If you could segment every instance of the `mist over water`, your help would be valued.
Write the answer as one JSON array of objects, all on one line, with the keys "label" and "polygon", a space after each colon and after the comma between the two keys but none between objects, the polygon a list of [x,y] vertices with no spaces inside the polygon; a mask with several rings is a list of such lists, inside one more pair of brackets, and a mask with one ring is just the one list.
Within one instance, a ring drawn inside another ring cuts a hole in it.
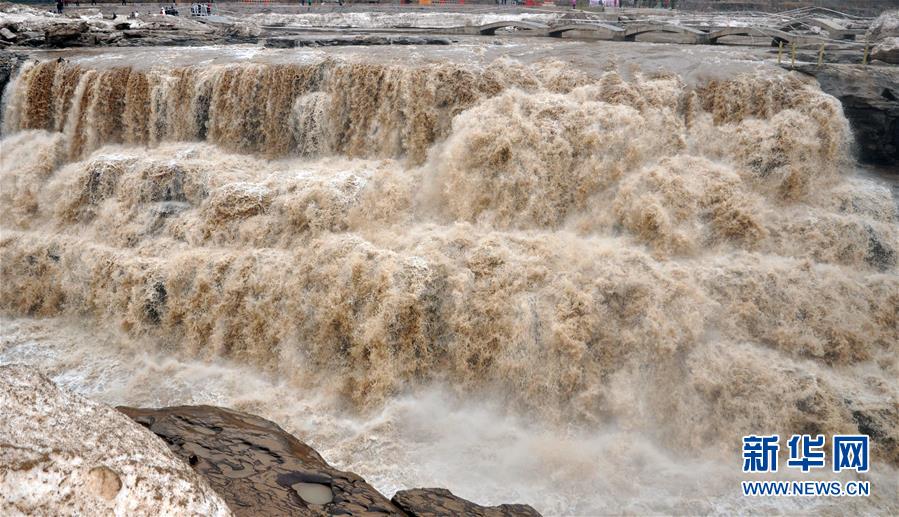
[{"label": "mist over water", "polygon": [[0,185],[3,336],[0,360],[40,364],[61,382],[101,400],[140,406],[208,402],[235,407],[274,419],[321,451],[328,460],[362,475],[386,492],[414,485],[439,485],[484,503],[524,501],[547,513],[794,511],[845,507],[846,501],[792,500],[745,503],[739,496],[739,443],[745,433],[856,433],[862,421],[873,434],[873,497],[848,503],[864,510],[896,510],[895,470],[899,462],[899,211],[887,185],[855,174],[851,132],[838,102],[798,75],[759,72],[690,85],[674,74],[585,74],[559,62],[393,66],[326,61],[304,65],[250,64],[179,68],[89,68],[62,61],[31,62],[5,91]]}]

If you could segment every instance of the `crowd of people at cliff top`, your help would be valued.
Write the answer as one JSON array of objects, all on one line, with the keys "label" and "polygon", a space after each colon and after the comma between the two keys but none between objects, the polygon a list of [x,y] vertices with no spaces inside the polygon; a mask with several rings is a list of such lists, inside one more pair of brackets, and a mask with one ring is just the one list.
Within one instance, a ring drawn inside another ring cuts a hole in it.
[{"label": "crowd of people at cliff top", "polygon": [[[191,16],[208,16],[212,14],[213,2],[207,3],[196,3],[191,5]],[[72,3],[80,7],[80,0],[74,0],[74,2],[67,0],[57,0],[56,5],[57,13],[62,14],[66,6]],[[160,14],[173,15],[178,15],[179,13],[174,2],[169,7],[160,7]],[[98,0],[90,0],[90,5],[96,5]],[[121,5],[127,5],[127,0],[121,0]],[[340,4],[343,5],[343,0],[340,0]],[[310,0],[309,5],[312,5]]]}]

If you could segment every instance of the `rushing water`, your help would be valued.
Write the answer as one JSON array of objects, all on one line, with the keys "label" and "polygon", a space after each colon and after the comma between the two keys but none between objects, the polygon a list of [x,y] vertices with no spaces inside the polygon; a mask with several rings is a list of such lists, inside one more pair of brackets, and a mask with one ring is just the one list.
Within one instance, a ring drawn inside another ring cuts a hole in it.
[{"label": "rushing water", "polygon": [[[560,62],[394,65],[327,59],[304,64],[248,63],[189,67],[113,68],[50,60],[27,64],[5,91],[0,192],[3,332],[0,360],[41,364],[61,382],[110,403],[160,405],[201,401],[239,407],[274,419],[318,447],[329,460],[360,473],[386,492],[415,485],[443,485],[481,502],[527,502],[548,513],[794,511],[850,504],[861,510],[897,510],[896,467],[899,463],[899,214],[887,184],[856,174],[850,129],[838,102],[799,76],[759,71],[691,84],[676,74],[577,70]],[[739,438],[746,433],[855,433],[861,422],[874,431],[874,498],[847,502],[808,499],[745,503],[739,496]]]}]

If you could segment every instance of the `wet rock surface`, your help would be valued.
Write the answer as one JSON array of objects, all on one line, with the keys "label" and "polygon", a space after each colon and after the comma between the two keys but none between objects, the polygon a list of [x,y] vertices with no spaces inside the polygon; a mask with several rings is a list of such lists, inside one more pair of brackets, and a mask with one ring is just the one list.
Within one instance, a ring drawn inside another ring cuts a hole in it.
[{"label": "wet rock surface", "polygon": [[502,505],[488,508],[457,497],[445,489],[417,489],[398,492],[392,503],[357,475],[332,468],[317,452],[270,421],[252,415],[212,406],[187,406],[156,409],[114,408],[93,402],[58,386],[33,368],[17,365],[0,366],[0,468],[0,515],[48,515],[71,514],[94,515],[267,515],[411,515],[534,516],[539,514],[528,505]]},{"label": "wet rock surface", "polygon": [[875,446],[874,454],[893,464],[899,463],[899,410],[896,406],[868,407],[852,407],[856,404],[848,404],[852,410],[852,418],[856,422],[859,432],[871,437]]},{"label": "wet rock surface", "polygon": [[424,488],[399,491],[393,497],[392,502],[408,514],[418,517],[433,517],[453,515],[461,515],[479,517],[521,517],[540,516],[538,512],[528,505],[518,504],[505,504],[491,507],[481,506],[453,495],[449,490],[440,488]]},{"label": "wet rock surface", "polygon": [[[2,93],[9,81],[15,74],[18,68],[28,57],[13,52],[5,51],[0,53],[0,93]],[[2,123],[3,111],[0,109],[0,123]]]},{"label": "wet rock surface", "polygon": [[527,505],[505,505],[497,507],[483,507],[454,496],[445,489],[421,489],[398,492],[393,504],[356,474],[341,471],[332,467],[313,449],[271,422],[255,416],[227,409],[208,406],[184,406],[158,409],[118,408],[164,440],[173,452],[202,475],[227,503],[236,515],[432,515],[539,515]]},{"label": "wet rock surface", "polygon": [[805,74],[813,76],[817,79],[823,91],[839,99],[842,104],[844,113],[850,121],[858,148],[859,158],[863,162],[888,165],[899,163],[899,67],[886,66],[832,65],[800,65],[795,68]]},{"label": "wet rock surface", "polygon": [[367,513],[380,514],[399,514],[399,510],[359,476],[332,468],[315,450],[301,442],[272,422],[252,415],[210,406],[185,406],[159,409],[143,409],[120,407],[121,411],[149,429],[167,443],[171,450],[204,477],[225,500],[236,515],[333,515]]}]

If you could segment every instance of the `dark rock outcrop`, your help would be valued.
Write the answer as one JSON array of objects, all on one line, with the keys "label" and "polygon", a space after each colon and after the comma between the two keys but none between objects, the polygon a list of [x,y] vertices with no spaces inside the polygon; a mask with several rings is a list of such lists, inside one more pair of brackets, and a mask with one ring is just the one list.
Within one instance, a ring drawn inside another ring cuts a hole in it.
[{"label": "dark rock outcrop", "polygon": [[424,488],[399,491],[393,497],[392,502],[408,514],[417,517],[437,517],[453,515],[479,517],[539,517],[539,513],[528,505],[516,504],[506,504],[490,507],[481,506],[453,495],[449,490],[440,488]]},{"label": "dark rock outcrop", "polygon": [[118,409],[163,439],[172,451],[202,475],[236,515],[370,515],[416,515],[534,516],[539,514],[531,507],[523,505],[480,506],[455,496],[443,489],[419,489],[398,492],[392,503],[356,474],[340,471],[332,467],[313,449],[271,422],[255,416],[227,409],[208,406],[183,406],[158,409],[143,409],[124,407]]},{"label": "dark rock outcrop", "polygon": [[9,52],[0,53],[0,93],[1,95],[9,81],[15,73],[18,67],[20,62],[24,60],[24,56]]},{"label": "dark rock outcrop", "polygon": [[400,510],[357,475],[332,468],[316,451],[271,422],[255,416],[226,409],[207,406],[185,406],[159,409],[142,409],[122,407],[118,409],[163,439],[175,454],[194,467],[226,502],[236,515],[293,515],[400,514]]},{"label": "dark rock outcrop", "polygon": [[887,165],[899,164],[899,67],[847,65],[801,65],[796,67],[798,71],[816,77],[823,91],[838,98],[842,103],[844,112],[851,124],[858,145],[859,159],[864,162]]},{"label": "dark rock outcrop", "polygon": [[859,433],[865,434],[871,437],[874,445],[874,454],[885,461],[894,465],[899,464],[899,408],[894,406],[876,407],[853,407],[855,404],[850,404],[853,419],[857,425]]},{"label": "dark rock outcrop", "polygon": [[[3,99],[3,94],[8,83],[15,75],[19,66],[27,60],[27,56],[6,51],[0,52],[0,103]],[[3,118],[3,110],[0,110],[0,124],[2,124]]]}]

